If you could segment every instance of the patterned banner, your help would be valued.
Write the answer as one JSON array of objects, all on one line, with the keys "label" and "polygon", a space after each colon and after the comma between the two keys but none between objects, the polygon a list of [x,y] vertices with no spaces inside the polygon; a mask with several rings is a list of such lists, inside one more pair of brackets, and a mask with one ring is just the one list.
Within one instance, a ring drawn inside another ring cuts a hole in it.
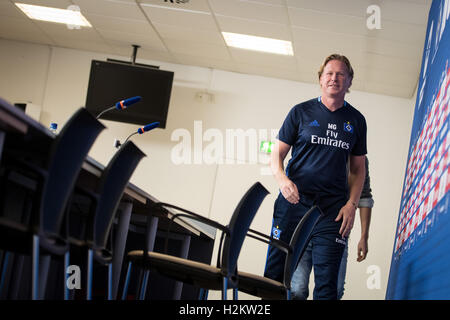
[{"label": "patterned banner", "polygon": [[450,0],[434,0],[430,9],[420,77],[411,136],[409,152],[404,181],[402,196],[386,295],[386,299],[450,299],[450,294],[450,216],[448,211],[450,178],[449,169],[449,115],[450,53],[450,30],[448,23],[450,12]]}]

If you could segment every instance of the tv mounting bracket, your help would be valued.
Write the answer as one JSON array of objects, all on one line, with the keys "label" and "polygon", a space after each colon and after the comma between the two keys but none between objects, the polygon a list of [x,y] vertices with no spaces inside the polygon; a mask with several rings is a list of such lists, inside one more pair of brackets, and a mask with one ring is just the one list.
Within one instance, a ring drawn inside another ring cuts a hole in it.
[{"label": "tv mounting bracket", "polygon": [[133,44],[132,43],[133,51],[131,58],[131,62],[129,61],[125,61],[107,58],[107,61],[112,62],[121,63],[131,65],[141,66],[151,68],[157,69],[161,68],[159,66],[136,63],[137,52],[140,47],[139,45]]}]

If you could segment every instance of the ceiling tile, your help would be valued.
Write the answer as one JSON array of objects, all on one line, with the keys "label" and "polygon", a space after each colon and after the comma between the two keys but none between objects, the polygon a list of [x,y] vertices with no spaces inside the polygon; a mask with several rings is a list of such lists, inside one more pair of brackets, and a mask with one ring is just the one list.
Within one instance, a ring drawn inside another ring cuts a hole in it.
[{"label": "ceiling tile", "polygon": [[29,19],[20,9],[11,2],[8,0],[1,0],[0,3],[0,16],[6,16],[20,19]]},{"label": "ceiling tile", "polygon": [[228,1],[218,0],[209,0],[213,9],[215,14],[248,19],[270,22],[274,23],[287,24],[288,22],[288,17],[286,7],[281,5],[272,4],[267,1],[263,2],[253,1],[227,0]]},{"label": "ceiling tile", "polygon": [[203,67],[212,68],[232,71],[237,69],[234,62],[230,60],[225,60],[213,58],[208,57],[208,58],[201,57],[180,53],[173,53],[174,57],[183,64]]},{"label": "ceiling tile", "polygon": [[88,51],[97,52],[108,53],[112,51],[112,48],[106,42],[102,41],[95,40],[77,39],[69,38],[62,36],[55,36],[51,38],[53,39],[57,46],[68,48]]},{"label": "ceiling tile", "polygon": [[317,70],[313,70],[316,72],[308,72],[306,73],[302,71],[305,71],[301,68],[299,68],[298,77],[298,81],[300,81],[306,83],[317,84],[317,85],[319,89],[317,75]]},{"label": "ceiling tile", "polygon": [[290,69],[297,67],[297,62],[295,57],[275,54],[271,54],[267,53],[241,49],[235,48],[229,48],[229,49],[234,61],[237,63],[245,63],[255,65],[257,65],[261,68],[269,68],[273,67],[277,68]]},{"label": "ceiling tile", "polygon": [[141,4],[142,8],[152,23],[157,23],[176,26],[183,27],[199,29],[208,29],[217,30],[217,26],[212,16],[209,12],[195,11],[184,11],[174,10],[167,8],[162,7],[150,6],[145,4]]},{"label": "ceiling tile", "polygon": [[236,64],[238,72],[249,74],[254,74],[262,76],[278,78],[296,81],[300,81],[300,76],[296,68],[289,69],[289,70],[277,68],[272,66],[270,67],[266,67],[262,68],[261,66],[251,64],[243,63],[238,63]]},{"label": "ceiling tile", "polygon": [[210,12],[209,6],[208,4],[208,0],[192,0],[186,3],[175,3],[177,2],[172,3],[168,1],[166,3],[162,0],[137,0],[140,4],[144,4],[148,7],[152,6],[157,7],[161,7],[173,10],[183,11],[197,11]]},{"label": "ceiling tile", "polygon": [[72,4],[70,0],[20,0],[16,1],[10,1],[13,2],[18,2],[28,4],[58,8],[62,9],[66,9]]},{"label": "ceiling tile", "polygon": [[155,34],[155,32],[151,26],[147,21],[141,20],[134,20],[114,17],[87,13],[86,12],[85,16],[89,21],[94,28],[103,29],[107,29],[113,31],[141,34]]},{"label": "ceiling tile", "polygon": [[366,57],[364,61],[364,66],[370,68],[374,68],[385,71],[385,72],[390,74],[401,73],[417,74],[418,79],[418,73],[420,70],[420,63],[418,64],[417,62],[400,58],[383,55],[370,53],[366,53]]},{"label": "ceiling tile", "polygon": [[50,37],[49,37],[41,30],[29,19],[25,19],[6,16],[0,16],[0,38],[4,38],[14,40],[27,41],[35,43],[50,44],[54,43]]},{"label": "ceiling tile", "polygon": [[350,92],[354,90],[359,91],[366,91],[366,82],[362,80],[353,79],[352,84],[349,90],[350,90]]},{"label": "ceiling tile", "polygon": [[285,0],[240,0],[241,2],[256,3],[270,5],[276,5],[283,6],[285,4]]},{"label": "ceiling tile", "polygon": [[165,42],[170,52],[174,53],[178,53],[192,55],[199,57],[213,57],[217,59],[228,60],[231,58],[224,44],[222,46],[184,40],[178,40],[166,39]]},{"label": "ceiling tile", "polygon": [[[350,62],[357,73],[356,66],[363,64],[364,65],[365,54],[355,46],[352,51],[350,48],[352,48],[351,44],[347,44],[347,46],[335,46],[325,43],[308,46],[304,46],[303,48],[295,48],[296,56],[300,70],[305,73],[314,74],[314,82],[317,78],[317,72],[326,57],[332,54],[336,53],[344,55],[350,60]],[[358,78],[361,78],[361,74],[359,74]]]},{"label": "ceiling tile", "polygon": [[387,77],[385,71],[377,68],[366,67],[364,72],[365,72],[366,81],[371,83],[372,82],[382,83],[386,85],[392,84],[392,85],[409,87],[409,88],[413,87],[417,84],[418,76],[413,72],[396,72]]},{"label": "ceiling tile", "polygon": [[316,30],[326,31],[336,33],[355,35],[366,35],[367,32],[366,21],[364,17],[346,16],[338,15],[331,13],[295,8],[289,8],[290,21],[293,27],[298,27]]},{"label": "ceiling tile", "polygon": [[37,21],[37,20],[33,22],[43,31],[49,36],[51,37],[55,36],[60,37],[66,37],[69,39],[80,39],[101,40],[101,39],[95,29],[87,27],[82,27],[78,29],[74,28],[64,24],[42,21]]},{"label": "ceiling tile", "polygon": [[368,30],[367,36],[372,37],[377,37],[383,39],[395,41],[408,44],[412,44],[416,46],[420,46],[420,50],[422,50],[425,39],[426,27],[418,24],[408,24],[385,20],[382,20],[381,25],[381,29]]},{"label": "ceiling tile", "polygon": [[221,34],[217,30],[209,29],[200,29],[187,27],[183,27],[171,25],[157,23],[153,23],[154,27],[163,39],[186,40],[218,45],[224,45],[224,40]]},{"label": "ceiling tile", "polygon": [[432,1],[433,0],[396,0],[403,3],[406,5],[410,3],[420,4],[430,6]]},{"label": "ceiling tile", "polygon": [[367,8],[371,3],[373,1],[365,0],[351,0],[329,1],[322,1],[300,0],[286,0],[287,5],[289,8],[293,8],[306,9],[305,11],[313,11],[338,15],[353,16],[363,18],[366,16],[366,12]]},{"label": "ceiling tile", "polygon": [[425,4],[405,3],[401,1],[383,1],[380,5],[380,13],[382,21],[387,20],[403,23],[419,25],[426,27],[427,23],[428,13],[430,8],[430,4]]},{"label": "ceiling tile", "polygon": [[229,32],[252,35],[271,38],[292,41],[291,32],[289,26],[286,24],[282,24],[266,22],[256,20],[252,20],[221,15],[216,15],[216,19],[222,32]]},{"label": "ceiling tile", "polygon": [[402,86],[398,86],[390,84],[386,84],[377,82],[366,82],[365,89],[366,93],[367,92],[386,95],[395,96],[403,98],[410,99],[414,93],[415,89],[415,85],[411,90],[411,87]]},{"label": "ceiling tile", "polygon": [[352,62],[351,63],[352,67],[354,71],[354,76],[352,81],[353,85],[358,82],[359,83],[365,83],[367,78],[367,68],[359,65],[359,64]]},{"label": "ceiling tile", "polygon": [[363,46],[365,52],[390,56],[405,59],[412,60],[417,63],[420,63],[422,55],[422,47],[408,43],[404,43],[396,41],[372,37],[367,37],[364,39],[365,43]]},{"label": "ceiling tile", "polygon": [[348,34],[339,34],[332,32],[303,28],[293,27],[292,30],[294,41],[294,49],[296,56],[300,58],[316,56],[319,55],[323,59],[330,54],[337,53],[355,57],[359,56],[363,50],[366,43],[363,36]]},{"label": "ceiling tile", "polygon": [[71,0],[80,7],[82,13],[88,13],[101,15],[121,18],[137,20],[145,20],[145,17],[142,13],[138,6],[135,2],[131,2],[114,0]]},{"label": "ceiling tile", "polygon": [[166,49],[164,45],[159,38],[155,35],[150,33],[147,35],[143,34],[129,33],[116,31],[105,29],[96,29],[101,36],[103,38],[113,45],[128,45],[131,50],[133,44],[139,45],[139,46],[151,49],[160,50],[164,51]]}]

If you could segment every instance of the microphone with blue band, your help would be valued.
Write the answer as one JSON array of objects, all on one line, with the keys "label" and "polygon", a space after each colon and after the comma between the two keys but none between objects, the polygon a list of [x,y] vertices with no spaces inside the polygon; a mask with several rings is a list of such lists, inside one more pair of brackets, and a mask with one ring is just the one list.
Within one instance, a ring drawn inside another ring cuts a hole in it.
[{"label": "microphone with blue band", "polygon": [[149,131],[155,128],[159,127],[160,123],[158,122],[153,122],[153,123],[145,125],[145,126],[138,129],[137,132],[137,133],[142,134],[145,132]]},{"label": "microphone with blue band", "polygon": [[105,112],[116,109],[118,110],[122,110],[127,108],[129,106],[138,102],[142,99],[141,96],[136,96],[126,99],[122,100],[116,103],[114,106],[107,109],[98,114],[96,118],[99,119]]},{"label": "microphone with blue band", "polygon": [[[149,124],[148,124],[140,128],[135,132],[134,132],[127,137],[124,143],[126,143],[133,135],[138,134],[142,134],[146,132],[154,129],[160,126],[160,122],[154,122]],[[123,144],[118,140],[116,138],[114,146],[117,148],[118,148]]]},{"label": "microphone with blue band", "polygon": [[142,99],[141,98],[140,96],[136,96],[131,98],[130,98],[120,101],[115,104],[115,108],[119,110],[122,110],[128,107],[128,106],[138,102]]}]

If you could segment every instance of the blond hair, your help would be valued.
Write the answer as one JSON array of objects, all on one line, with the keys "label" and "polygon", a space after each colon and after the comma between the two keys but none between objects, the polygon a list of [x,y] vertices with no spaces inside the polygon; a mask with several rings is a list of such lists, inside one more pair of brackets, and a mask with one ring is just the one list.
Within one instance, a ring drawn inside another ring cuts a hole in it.
[{"label": "blond hair", "polygon": [[331,54],[325,59],[323,63],[320,67],[318,72],[319,80],[327,63],[333,60],[337,60],[342,62],[346,65],[348,72],[348,73],[352,80],[353,79],[354,73],[353,69],[348,58],[343,55],[337,54]]}]

